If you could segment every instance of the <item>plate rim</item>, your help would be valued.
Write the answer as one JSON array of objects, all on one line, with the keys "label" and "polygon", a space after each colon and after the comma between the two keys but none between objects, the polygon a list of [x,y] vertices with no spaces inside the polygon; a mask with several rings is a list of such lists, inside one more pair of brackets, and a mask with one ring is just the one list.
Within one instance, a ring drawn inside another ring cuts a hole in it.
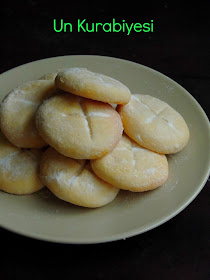
[{"label": "plate rim", "polygon": [[[76,238],[70,238],[62,236],[56,236],[37,233],[23,231],[20,229],[15,229],[11,226],[5,225],[0,224],[1,228],[26,237],[36,239],[41,241],[57,243],[64,244],[98,244],[123,240],[139,235],[156,228],[161,225],[167,222],[176,216],[186,208],[198,195],[204,187],[210,175],[210,152],[207,161],[208,159],[208,164],[204,173],[205,176],[202,176],[202,180],[197,189],[178,209],[169,215],[167,215],[156,222],[151,222],[146,228],[141,230],[137,227],[131,230],[121,233],[114,234],[106,238],[94,238],[94,241],[90,238],[83,238],[83,241]],[[118,60],[123,61],[127,63],[134,64],[163,77],[169,81],[176,84],[179,88],[187,94],[189,98],[191,98],[199,110],[204,120],[206,125],[210,128],[209,121],[208,117],[201,105],[198,102],[186,89],[174,80],[166,75],[154,69],[142,64],[132,61],[116,57],[101,55],[63,55],[61,56],[54,56],[36,60],[19,65],[4,72],[0,74],[0,77],[5,75],[9,72],[15,71],[17,69],[31,64],[38,63],[41,61],[48,60],[61,59],[67,57],[89,57],[87,58],[93,57],[97,59],[103,59]],[[208,131],[208,136],[210,139],[210,129]],[[210,144],[209,147],[210,150]]]}]

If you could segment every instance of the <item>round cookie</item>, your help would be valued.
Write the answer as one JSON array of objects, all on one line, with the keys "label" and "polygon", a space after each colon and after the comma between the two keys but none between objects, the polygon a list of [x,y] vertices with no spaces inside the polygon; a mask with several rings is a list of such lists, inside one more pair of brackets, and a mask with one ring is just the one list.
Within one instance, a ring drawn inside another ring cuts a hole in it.
[{"label": "round cookie", "polygon": [[45,152],[42,158],[40,172],[42,180],[46,185],[58,198],[76,205],[92,208],[100,207],[109,203],[118,195],[119,189],[114,187],[108,183],[103,181],[94,174],[90,167],[89,161],[83,160],[77,160],[65,157],[57,152],[57,151],[50,147]]},{"label": "round cookie", "polygon": [[53,80],[38,80],[36,81],[30,81],[23,84],[14,89],[6,96],[2,102],[1,106],[0,115],[0,121],[1,129],[4,134],[10,142],[19,147],[24,148],[42,148],[48,144],[42,139],[37,130],[35,123],[35,113],[38,107],[39,107],[43,100],[55,94],[56,91]]},{"label": "round cookie", "polygon": [[83,98],[69,94],[61,94],[44,101],[37,111],[36,116],[36,124],[40,134],[46,142],[60,153],[68,157],[71,157],[77,159],[91,159],[100,158],[115,148],[121,137],[123,129],[121,118],[117,112],[108,104]]},{"label": "round cookie", "polygon": [[126,104],[129,102],[131,95],[130,90],[124,85],[120,82],[110,77],[100,74],[92,72],[84,68],[67,68],[69,69],[64,69],[60,71],[55,79],[55,85],[59,88],[63,90],[77,95],[95,100],[101,101],[107,103],[122,104]]},{"label": "round cookie", "polygon": [[44,186],[39,176],[39,164],[42,152],[39,150],[32,149],[30,150],[21,149],[13,145],[6,139],[4,135],[0,131],[0,190],[13,194],[28,194],[33,193],[43,188]]},{"label": "round cookie", "polygon": [[117,110],[121,116],[124,128],[125,133],[136,142],[140,145],[146,148],[159,153],[166,154],[172,154],[178,152],[184,148],[187,143],[189,139],[189,130],[182,116],[170,106],[166,103],[152,96],[136,94],[132,96],[130,102],[124,106],[118,106]]},{"label": "round cookie", "polygon": [[165,155],[161,155],[151,151],[143,148],[139,146],[125,135],[123,135],[120,141],[113,151],[104,157],[100,159],[94,160],[91,161],[91,166],[96,175],[112,185],[121,189],[128,190],[134,192],[142,192],[154,189],[160,186],[167,180],[168,176],[168,164],[167,159]]}]

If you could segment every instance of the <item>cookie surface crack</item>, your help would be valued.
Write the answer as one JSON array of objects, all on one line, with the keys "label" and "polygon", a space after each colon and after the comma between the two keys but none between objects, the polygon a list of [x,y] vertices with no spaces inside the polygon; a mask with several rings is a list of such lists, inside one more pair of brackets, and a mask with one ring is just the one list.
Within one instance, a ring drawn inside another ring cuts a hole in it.
[{"label": "cookie surface crack", "polygon": [[130,140],[130,144],[128,149],[131,151],[132,157],[131,156],[133,171],[137,170],[136,169],[136,155],[134,151],[135,151],[135,147],[131,141]]},{"label": "cookie surface crack", "polygon": [[158,116],[164,112],[168,107],[166,106],[162,108],[156,115]]},{"label": "cookie surface crack", "polygon": [[82,111],[82,115],[84,119],[85,125],[89,135],[89,136],[92,141],[92,133],[93,135],[92,128],[91,119],[89,118],[87,113],[86,110],[86,109],[82,101],[81,100],[80,98],[79,103]]},{"label": "cookie surface crack", "polygon": [[86,160],[76,171],[73,175],[68,181],[69,186],[70,185],[74,185],[73,184],[76,180],[77,179],[78,179],[81,174],[85,168],[85,167],[87,163]]},{"label": "cookie surface crack", "polygon": [[[139,100],[137,101],[142,104],[147,108],[154,114],[155,114],[156,117],[158,117],[164,121],[172,128],[176,131],[177,131],[177,130],[171,122],[164,118],[165,117],[160,116],[161,113],[167,109],[167,107],[162,108],[160,112],[157,113],[155,112],[148,106],[143,102],[137,98],[135,96],[135,100]],[[150,121],[155,118],[151,117],[148,122],[152,122]]]}]

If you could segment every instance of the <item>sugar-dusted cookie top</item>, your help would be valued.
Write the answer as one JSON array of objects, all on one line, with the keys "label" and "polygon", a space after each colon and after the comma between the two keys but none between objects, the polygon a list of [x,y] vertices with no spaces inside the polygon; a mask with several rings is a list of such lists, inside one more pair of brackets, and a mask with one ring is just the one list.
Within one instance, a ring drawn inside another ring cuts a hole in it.
[{"label": "sugar-dusted cookie top", "polygon": [[54,80],[37,80],[35,81],[30,81],[23,84],[14,89],[6,96],[1,104],[0,115],[0,121],[1,129],[4,134],[9,140],[10,142],[19,147],[26,148],[40,148],[46,146],[47,144],[41,137],[38,132],[35,123],[35,113],[38,107],[39,107],[43,100],[55,94]]},{"label": "sugar-dusted cookie top", "polygon": [[188,141],[189,137],[189,130],[185,121],[179,113],[166,103],[152,96],[146,95],[135,94],[134,96],[133,94],[129,103],[123,106],[119,105],[117,108],[117,110],[121,116],[124,128],[125,133],[136,142],[140,145],[144,147],[159,153],[166,154],[176,153],[184,148]]},{"label": "sugar-dusted cookie top", "polygon": [[39,177],[39,164],[42,152],[39,150],[32,149],[28,150],[19,148],[10,143],[0,131],[0,190],[10,193],[15,194],[27,194],[32,193],[39,190],[44,187],[44,185]]},{"label": "sugar-dusted cookie top", "polygon": [[65,157],[52,148],[48,148],[45,152],[42,159],[41,164],[40,171],[42,180],[51,191],[59,198],[63,200],[80,206],[87,207],[91,208],[100,207],[109,203],[115,198],[119,191],[119,190],[108,183],[103,181],[95,175],[91,169],[88,160],[77,160]]},{"label": "sugar-dusted cookie top", "polygon": [[95,100],[101,101],[107,103],[122,104],[126,104],[129,102],[131,94],[129,89],[123,84],[117,80],[102,74],[92,72],[84,68],[67,68],[69,69],[64,69],[60,71],[55,79],[55,85],[59,88],[65,91],[84,97]]},{"label": "sugar-dusted cookie top", "polygon": [[134,192],[140,192],[150,190],[162,185],[166,181],[168,177],[168,163],[165,155],[161,155],[141,147],[134,142],[125,135],[123,135],[120,141],[113,151],[101,159],[91,160],[91,166],[93,170],[99,177],[113,185],[121,189],[128,190]]},{"label": "sugar-dusted cookie top", "polygon": [[120,139],[122,134],[123,128],[121,119],[118,113],[108,104],[83,98],[69,94],[61,94],[46,100],[39,108],[36,115],[36,124],[40,134],[43,138],[50,146],[54,147],[57,151],[66,156],[78,159],[85,159],[100,158],[112,150],[116,146]]}]

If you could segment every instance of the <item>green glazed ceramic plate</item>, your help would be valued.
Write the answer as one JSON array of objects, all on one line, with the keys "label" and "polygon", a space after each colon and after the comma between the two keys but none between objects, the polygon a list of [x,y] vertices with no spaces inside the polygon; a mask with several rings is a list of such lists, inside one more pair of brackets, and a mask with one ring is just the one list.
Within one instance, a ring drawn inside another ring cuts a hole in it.
[{"label": "green glazed ceramic plate", "polygon": [[50,193],[46,188],[32,195],[18,196],[0,192],[0,225],[4,228],[23,235],[43,240],[64,243],[98,243],[124,239],[150,230],[164,223],[182,211],[199,193],[208,179],[210,163],[210,138],[209,121],[201,107],[197,102],[183,87],[164,75],[154,70],[136,63],[115,58],[99,56],[77,56],[64,56],[44,59],[19,66],[0,75],[0,85],[1,89],[0,100],[11,90],[25,81],[37,79],[46,73],[52,72],[59,68],[72,67],[81,67],[110,76],[119,80],[129,87],[132,93],[150,94],[168,103],[183,116],[190,130],[190,139],[188,145],[180,152],[174,155],[168,156],[169,166],[169,177],[167,182],[161,187],[155,190],[144,193],[134,193],[121,191],[113,202],[99,209],[86,209],[72,205],[60,200]]}]

